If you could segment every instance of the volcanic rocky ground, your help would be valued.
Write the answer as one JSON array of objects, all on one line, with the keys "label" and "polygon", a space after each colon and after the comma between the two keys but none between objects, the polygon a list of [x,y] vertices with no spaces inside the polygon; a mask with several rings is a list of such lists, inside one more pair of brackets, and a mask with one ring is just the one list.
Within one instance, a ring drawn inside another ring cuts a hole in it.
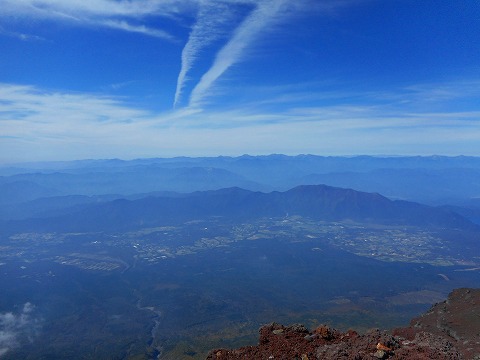
[{"label": "volcanic rocky ground", "polygon": [[390,332],[373,329],[362,335],[352,330],[341,332],[324,325],[310,331],[302,325],[285,326],[275,323],[264,326],[259,330],[259,345],[249,346],[234,350],[216,349],[209,353],[207,360],[219,359],[224,360],[249,359],[283,359],[287,360],[338,359],[360,360],[365,359],[398,359],[419,360],[423,359],[448,360],[453,359],[480,360],[480,289],[461,288],[453,291],[446,301],[436,304],[425,314],[412,320],[409,327],[395,329]]}]

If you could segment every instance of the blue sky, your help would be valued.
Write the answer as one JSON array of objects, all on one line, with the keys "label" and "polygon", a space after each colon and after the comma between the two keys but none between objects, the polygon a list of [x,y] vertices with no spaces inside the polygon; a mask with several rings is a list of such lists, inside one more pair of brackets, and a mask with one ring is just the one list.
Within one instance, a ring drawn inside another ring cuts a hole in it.
[{"label": "blue sky", "polygon": [[472,0],[57,0],[0,0],[0,162],[97,158],[118,158],[233,155],[283,153],[287,154],[352,155],[361,154],[384,155],[480,155],[480,1]]}]

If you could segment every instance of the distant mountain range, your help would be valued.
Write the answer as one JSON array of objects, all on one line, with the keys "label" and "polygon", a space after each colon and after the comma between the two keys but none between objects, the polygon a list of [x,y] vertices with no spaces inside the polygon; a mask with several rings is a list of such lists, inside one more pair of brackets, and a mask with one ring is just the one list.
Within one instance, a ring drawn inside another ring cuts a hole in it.
[{"label": "distant mountain range", "polygon": [[227,221],[245,220],[263,217],[285,217],[295,215],[305,216],[316,220],[335,221],[350,220],[354,222],[444,228],[459,228],[465,230],[477,230],[477,226],[457,213],[448,210],[405,201],[393,201],[376,193],[368,193],[322,185],[299,186],[285,192],[255,192],[238,188],[230,188],[213,191],[196,192],[188,194],[166,194],[162,196],[148,197],[135,200],[119,199],[97,203],[87,203],[69,209],[64,215],[42,216],[35,218],[3,222],[3,232],[18,231],[110,231],[114,230],[123,231],[136,228],[171,224],[214,216],[220,216]]},{"label": "distant mountain range", "polygon": [[480,197],[480,158],[474,157],[415,156],[411,157],[379,157],[367,156],[345,157],[326,157],[310,155],[287,156],[283,155],[255,156],[244,155],[237,157],[187,158],[189,157],[140,159],[127,161],[115,159],[111,160],[88,160],[65,162],[32,163],[0,167],[0,211],[13,205],[46,197],[74,195],[92,196],[103,195],[120,195],[124,197],[132,195],[168,191],[185,193],[234,187],[239,187],[254,191],[284,191],[299,185],[314,185],[323,184],[338,187],[352,188],[359,191],[378,192],[389,198],[407,200],[439,205],[464,203]]}]

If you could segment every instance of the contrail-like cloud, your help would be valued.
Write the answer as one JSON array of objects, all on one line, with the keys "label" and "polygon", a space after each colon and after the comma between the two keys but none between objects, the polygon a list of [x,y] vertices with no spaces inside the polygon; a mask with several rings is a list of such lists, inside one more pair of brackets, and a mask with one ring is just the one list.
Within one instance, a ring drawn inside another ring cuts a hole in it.
[{"label": "contrail-like cloud", "polygon": [[194,107],[199,105],[208,92],[213,83],[228,69],[234,64],[240,61],[248,45],[266,28],[278,19],[282,9],[289,0],[266,0],[258,3],[256,7],[236,30],[233,36],[223,48],[218,53],[212,66],[202,77],[200,81],[192,91],[189,105]]},{"label": "contrail-like cloud", "polygon": [[181,69],[178,76],[176,89],[173,106],[176,107],[180,100],[184,86],[187,80],[187,74],[192,68],[194,63],[197,59],[201,52],[217,40],[226,35],[225,25],[233,20],[234,14],[232,10],[232,6],[222,1],[203,0],[199,2],[199,8],[196,21],[190,33],[189,38],[182,52],[181,61]]}]

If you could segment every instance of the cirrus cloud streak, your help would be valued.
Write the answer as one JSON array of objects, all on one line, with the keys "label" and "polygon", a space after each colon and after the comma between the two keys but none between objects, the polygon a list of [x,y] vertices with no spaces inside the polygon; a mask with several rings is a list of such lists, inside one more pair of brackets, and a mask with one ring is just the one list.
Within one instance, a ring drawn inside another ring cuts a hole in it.
[{"label": "cirrus cloud streak", "polygon": [[[158,114],[130,106],[118,98],[104,97],[93,94],[50,92],[30,86],[0,84],[0,161],[4,163],[30,160],[99,158],[124,157],[122,158],[215,155],[240,155],[246,152],[257,154],[282,153],[293,154],[304,153],[341,155],[354,154],[433,154],[456,155],[463,154],[478,155],[478,144],[480,140],[480,109],[474,107],[461,111],[432,111],[432,98],[421,107],[415,93],[405,93],[403,89],[396,94],[370,93],[370,101],[356,104],[345,101],[341,104],[320,106],[307,105],[300,107],[295,101],[290,105],[284,103],[283,109],[274,111],[251,102],[239,107],[214,111],[185,108]],[[438,102],[446,102],[443,93]],[[449,84],[448,89],[453,91],[454,86]],[[423,85],[422,93],[428,90]]]}]

